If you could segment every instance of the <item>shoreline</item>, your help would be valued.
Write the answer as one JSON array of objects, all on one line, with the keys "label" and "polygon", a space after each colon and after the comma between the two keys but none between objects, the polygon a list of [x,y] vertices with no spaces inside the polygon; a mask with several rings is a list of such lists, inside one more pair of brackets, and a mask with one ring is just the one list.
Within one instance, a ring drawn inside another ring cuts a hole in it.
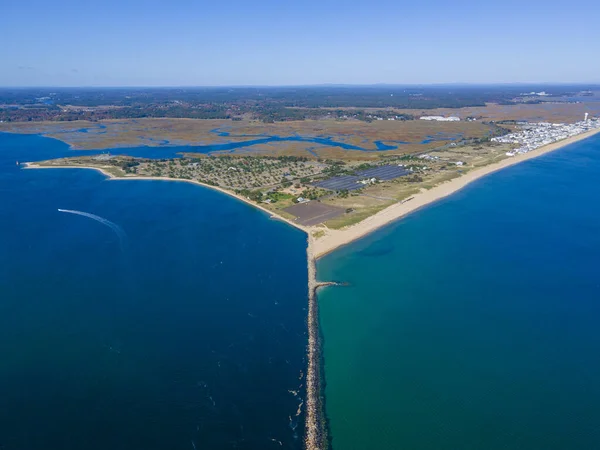
[{"label": "shoreline", "polygon": [[[181,182],[185,182],[209,188],[227,195],[265,212],[271,217],[282,221],[308,234],[312,258],[317,259],[337,249],[363,237],[392,222],[460,190],[472,182],[503,169],[543,155],[600,133],[600,128],[593,130],[552,143],[529,152],[504,159],[498,162],[475,169],[465,174],[427,190],[422,190],[407,201],[395,203],[358,223],[342,229],[336,230],[321,226],[303,226],[251,200],[219,186],[214,186],[194,180],[178,178],[143,176],[116,176],[99,167],[87,166],[41,166],[34,162],[24,163],[26,169],[90,169],[98,171],[111,180],[139,180]],[[318,239],[312,239],[312,232],[325,232]]]},{"label": "shoreline", "polygon": [[307,351],[306,391],[305,450],[324,450],[327,446],[327,438],[325,430],[324,416],[321,387],[321,349],[319,335],[317,297],[316,292],[319,286],[316,276],[316,260],[313,249],[314,245],[314,240],[309,229],[291,221],[246,198],[220,187],[208,185],[194,180],[179,179],[164,177],[121,177],[113,175],[101,167],[83,166],[41,166],[32,162],[23,163],[25,169],[90,169],[98,171],[109,180],[140,180],[157,181],[186,182],[213,189],[266,212],[270,217],[280,220],[306,233],[307,237],[308,304],[307,323],[308,336]]},{"label": "shoreline", "polygon": [[98,171],[111,181],[116,180],[137,180],[183,182],[191,183],[218,191],[265,212],[272,218],[282,221],[306,233],[307,237],[308,304],[307,323],[308,336],[307,351],[306,392],[305,446],[306,450],[321,450],[326,448],[326,437],[321,394],[321,360],[318,318],[318,311],[316,291],[319,286],[316,277],[316,261],[313,250],[314,240],[309,229],[291,221],[246,198],[220,187],[208,185],[194,180],[179,179],[164,177],[118,177],[100,167],[84,166],[41,166],[30,161],[24,164],[24,169],[90,169]]},{"label": "shoreline", "polygon": [[599,128],[543,146],[530,152],[507,158],[495,163],[475,169],[461,176],[443,183],[428,190],[424,190],[412,196],[410,202],[398,202],[386,208],[356,224],[340,230],[324,229],[325,235],[314,241],[313,248],[313,256],[317,259],[341,247],[349,244],[371,233],[384,226],[413,212],[450,195],[462,189],[474,181],[500,170],[543,155],[588,138],[600,132]]},{"label": "shoreline", "polygon": [[109,180],[133,180],[159,181],[184,182],[197,185],[218,191],[263,211],[273,218],[283,221],[290,225],[307,233],[309,233],[308,229],[272,211],[249,199],[221,187],[207,184],[194,180],[190,180],[181,178],[159,177],[140,177],[136,176],[126,177],[116,176],[108,172],[104,169],[100,167],[86,166],[64,166],[59,165],[53,166],[41,166],[34,162],[25,162],[23,169],[77,169],[94,170],[100,172]]},{"label": "shoreline", "polygon": [[[356,224],[341,230],[335,230],[319,227],[304,227],[246,198],[220,187],[208,185],[197,181],[165,177],[121,177],[113,175],[101,167],[81,166],[41,166],[35,163],[25,163],[25,169],[90,169],[98,171],[111,180],[138,180],[184,182],[191,183],[218,191],[265,212],[272,218],[278,219],[306,233],[307,237],[308,310],[307,317],[308,338],[307,349],[305,444],[306,450],[325,450],[328,445],[327,429],[321,388],[322,378],[322,357],[319,331],[317,290],[322,284],[317,281],[316,266],[317,259],[343,246],[351,243],[394,221],[456,192],[477,180],[500,170],[543,155],[600,133],[600,129],[595,129],[545,146],[527,153],[505,159],[496,163],[481,167],[426,191],[414,195],[410,202],[398,202],[386,208]],[[317,239],[312,236],[312,231],[325,231],[325,235]]]}]

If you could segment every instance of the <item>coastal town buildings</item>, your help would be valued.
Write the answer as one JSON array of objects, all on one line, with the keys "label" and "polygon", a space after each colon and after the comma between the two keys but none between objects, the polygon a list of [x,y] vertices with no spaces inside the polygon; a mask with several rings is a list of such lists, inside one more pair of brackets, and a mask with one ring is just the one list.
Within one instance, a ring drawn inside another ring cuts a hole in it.
[{"label": "coastal town buildings", "polygon": [[446,117],[442,116],[422,116],[421,115],[420,120],[432,121],[449,122],[454,122],[462,120],[459,117],[453,116]]},{"label": "coastal town buildings", "polygon": [[543,122],[523,125],[521,131],[490,139],[494,142],[516,144],[519,146],[513,150],[506,153],[507,156],[526,153],[541,147],[600,127],[600,118],[590,119],[585,120],[571,124],[560,123],[556,124]]}]

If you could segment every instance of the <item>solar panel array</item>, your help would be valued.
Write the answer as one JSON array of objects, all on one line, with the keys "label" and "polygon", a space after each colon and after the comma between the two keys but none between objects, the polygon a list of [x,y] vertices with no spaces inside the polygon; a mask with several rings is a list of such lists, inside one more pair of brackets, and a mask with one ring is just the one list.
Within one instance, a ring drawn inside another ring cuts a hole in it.
[{"label": "solar panel array", "polygon": [[365,186],[357,182],[361,179],[359,177],[352,175],[345,175],[331,178],[326,180],[315,183],[314,186],[322,188],[336,191],[345,190],[353,190],[358,189]]},{"label": "solar panel array", "polygon": [[408,175],[412,172],[402,167],[394,165],[385,165],[356,172],[356,175],[347,175],[335,177],[315,183],[314,186],[330,190],[338,191],[343,190],[355,190],[364,187],[364,185],[358,182],[361,180],[375,178],[379,180],[389,180]]},{"label": "solar panel array", "polygon": [[407,175],[411,172],[410,171],[402,167],[395,165],[385,165],[357,172],[358,176],[364,178],[376,178],[380,180],[389,180],[401,177]]}]

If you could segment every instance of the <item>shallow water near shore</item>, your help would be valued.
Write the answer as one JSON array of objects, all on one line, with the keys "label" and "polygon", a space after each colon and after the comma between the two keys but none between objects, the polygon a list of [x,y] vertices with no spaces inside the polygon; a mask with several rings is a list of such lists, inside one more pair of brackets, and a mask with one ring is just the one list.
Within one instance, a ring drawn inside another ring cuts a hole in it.
[{"label": "shallow water near shore", "polygon": [[439,449],[534,449],[599,448],[600,387],[597,382],[600,371],[600,329],[597,322],[600,315],[600,208],[600,134],[585,140],[482,178],[461,191],[333,253],[318,261],[318,279],[349,282],[347,287],[327,288],[319,292],[320,323],[324,339],[324,361],[326,405],[333,450],[376,448]]},{"label": "shallow water near shore", "polygon": [[[0,435],[0,448],[23,450],[38,448],[62,450],[99,449],[302,449],[303,413],[297,415],[305,394],[307,281],[305,234],[245,204],[211,190],[189,184],[152,181],[110,181],[93,170],[21,170],[14,162],[40,160],[70,154],[62,142],[37,136],[0,134]],[[101,219],[65,212],[57,209],[90,213]]]}]

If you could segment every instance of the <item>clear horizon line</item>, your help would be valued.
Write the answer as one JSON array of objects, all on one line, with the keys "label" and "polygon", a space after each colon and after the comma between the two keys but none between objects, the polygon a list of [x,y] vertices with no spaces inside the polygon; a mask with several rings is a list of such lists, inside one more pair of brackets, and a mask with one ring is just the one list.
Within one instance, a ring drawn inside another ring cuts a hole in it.
[{"label": "clear horizon line", "polygon": [[9,85],[0,85],[0,89],[81,89],[85,88],[106,89],[176,89],[180,88],[195,89],[218,88],[307,88],[330,87],[408,87],[412,88],[419,87],[472,86],[543,86],[577,86],[600,87],[600,81],[591,82],[572,81],[574,82],[561,82],[542,81],[538,82],[451,82],[429,83],[364,83],[360,84],[344,83],[288,84],[242,84],[220,85],[127,85],[117,85],[113,86],[101,85],[71,85],[67,86],[47,85],[31,85],[27,86]]}]

